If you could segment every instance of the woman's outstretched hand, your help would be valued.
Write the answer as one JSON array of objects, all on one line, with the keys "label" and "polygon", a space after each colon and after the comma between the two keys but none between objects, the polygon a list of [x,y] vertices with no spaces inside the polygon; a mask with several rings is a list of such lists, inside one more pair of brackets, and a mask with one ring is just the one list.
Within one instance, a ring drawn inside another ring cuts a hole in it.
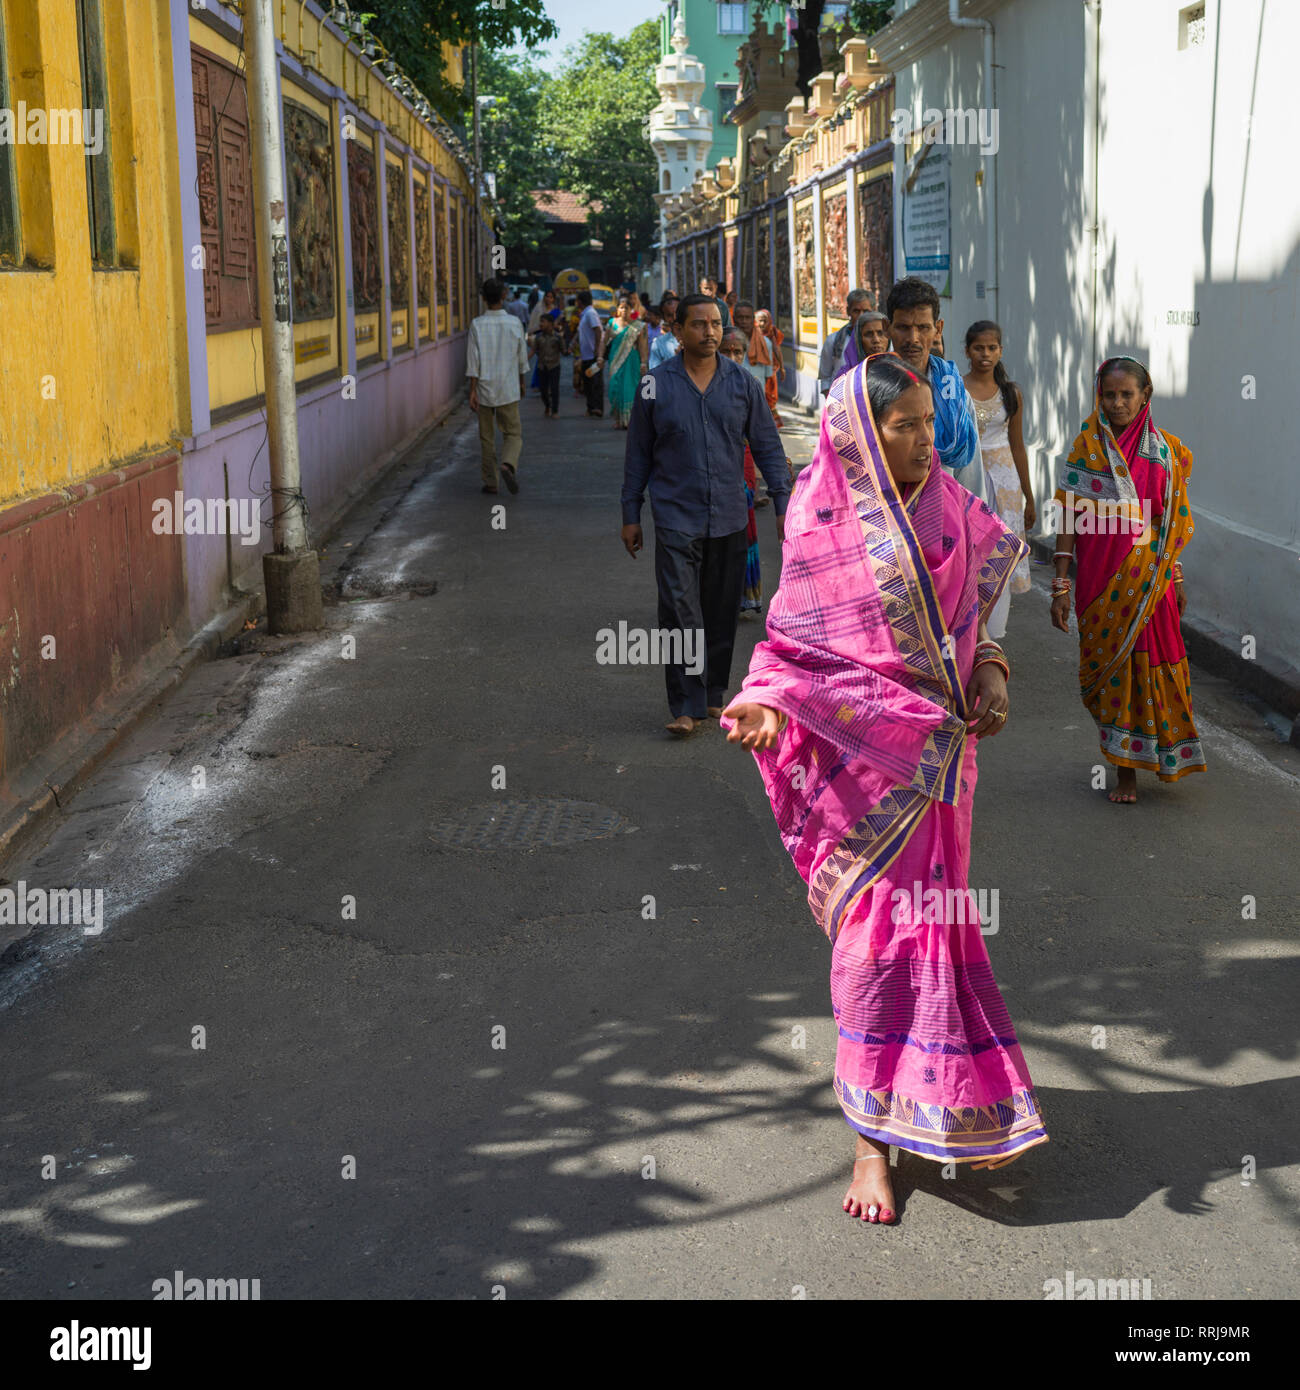
[{"label": "woman's outstretched hand", "polygon": [[1006,681],[1001,668],[990,662],[976,667],[966,688],[967,700],[973,711],[967,722],[968,733],[976,737],[991,737],[1000,732],[1004,725],[1009,706]]},{"label": "woman's outstretched hand", "polygon": [[724,716],[737,722],[727,733],[727,742],[740,742],[745,749],[775,749],[778,744],[781,725],[780,715],[769,707],[750,703],[738,703],[730,706],[723,711]]}]

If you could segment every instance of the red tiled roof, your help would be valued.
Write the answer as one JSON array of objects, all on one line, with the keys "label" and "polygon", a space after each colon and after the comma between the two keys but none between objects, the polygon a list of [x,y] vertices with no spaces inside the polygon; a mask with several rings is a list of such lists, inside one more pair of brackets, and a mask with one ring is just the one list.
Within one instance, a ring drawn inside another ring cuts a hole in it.
[{"label": "red tiled roof", "polygon": [[[531,195],[535,205],[542,214],[545,221],[552,223],[582,225],[586,223],[588,210],[573,193],[563,190],[533,190]],[[590,210],[599,212],[602,206],[599,200],[593,200]]]}]

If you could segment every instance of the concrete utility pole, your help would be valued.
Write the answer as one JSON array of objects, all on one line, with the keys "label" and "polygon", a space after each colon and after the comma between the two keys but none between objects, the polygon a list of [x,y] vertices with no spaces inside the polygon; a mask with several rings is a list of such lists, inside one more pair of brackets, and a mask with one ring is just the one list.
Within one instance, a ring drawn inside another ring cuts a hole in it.
[{"label": "concrete utility pole", "polygon": [[294,349],[287,236],[287,215],[282,160],[282,132],[272,0],[248,0],[244,10],[248,99],[255,198],[255,222],[269,454],[274,551],[262,557],[269,629],[272,633],[288,633],[321,628],[323,619],[317,552],[308,548],[300,481]]},{"label": "concrete utility pole", "polygon": [[473,209],[473,241],[474,253],[471,260],[473,279],[471,290],[471,304],[477,305],[478,286],[483,273],[481,238],[481,198],[482,166],[480,124],[477,76],[478,43],[476,39],[472,44],[470,52],[471,68],[471,88],[474,196]]}]

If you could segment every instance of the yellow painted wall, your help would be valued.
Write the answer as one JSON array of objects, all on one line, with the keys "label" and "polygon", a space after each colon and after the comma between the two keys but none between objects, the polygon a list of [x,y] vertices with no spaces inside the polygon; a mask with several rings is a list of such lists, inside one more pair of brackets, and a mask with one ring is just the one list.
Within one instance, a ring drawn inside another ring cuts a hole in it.
[{"label": "yellow painted wall", "polygon": [[378,310],[355,314],[355,324],[356,356],[359,364],[369,359],[379,357],[379,341],[381,330],[380,315]]},{"label": "yellow painted wall", "polygon": [[[7,349],[0,355],[0,505],[56,489],[168,446],[190,432],[184,288],[189,268],[182,244],[168,0],[116,0],[103,6],[110,105],[109,130],[118,245],[127,269],[92,268],[84,153],[80,147],[53,144],[15,146],[25,266],[0,270],[0,319]],[[74,6],[2,0],[9,46],[11,99],[41,108],[83,108]],[[324,29],[317,66],[455,186],[468,194],[469,182],[457,160],[374,73]],[[207,337],[211,405],[215,408],[247,399],[262,390],[260,333],[245,330]],[[347,287],[339,280],[340,319],[296,324],[296,337],[313,342],[328,332],[330,352],[298,362],[299,380],[340,368],[340,320]],[[276,12],[289,48],[315,47],[317,25],[308,12],[289,4]],[[210,27],[190,19],[190,39],[235,63],[238,51]],[[286,95],[329,116],[328,107],[286,79]]]},{"label": "yellow painted wall", "polygon": [[[0,502],[10,502],[70,484],[173,443],[189,428],[183,304],[183,276],[167,0],[133,0],[131,4],[103,6],[109,91],[109,138],[120,250],[125,261],[139,268],[96,270],[92,267],[84,149],[73,145],[16,146],[25,251],[36,268],[0,270],[0,317],[6,350],[0,354]],[[83,108],[74,6],[2,1],[11,46],[11,98],[46,107]]]}]

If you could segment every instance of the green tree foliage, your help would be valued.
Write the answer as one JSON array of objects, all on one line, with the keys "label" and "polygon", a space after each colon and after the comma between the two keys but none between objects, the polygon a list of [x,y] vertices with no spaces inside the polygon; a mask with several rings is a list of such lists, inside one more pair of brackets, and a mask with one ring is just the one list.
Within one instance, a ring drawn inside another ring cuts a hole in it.
[{"label": "green tree foliage", "polygon": [[479,88],[482,99],[480,120],[483,167],[494,174],[502,235],[512,265],[538,250],[551,235],[530,194],[539,185],[539,172],[554,162],[540,138],[540,111],[544,90],[550,79],[527,58],[483,50],[480,55]]},{"label": "green tree foliage", "polygon": [[879,31],[892,18],[893,0],[853,0],[848,11],[849,23],[854,31],[868,37]]},{"label": "green tree foliage", "polygon": [[457,124],[468,124],[468,90],[444,80],[441,43],[479,42],[481,54],[488,50],[505,50],[518,43],[537,44],[556,37],[559,30],[545,12],[544,0],[509,0],[508,5],[496,5],[490,0],[354,0],[352,11],[369,15],[369,28],[418,87],[447,119]]},{"label": "green tree foliage", "polygon": [[660,98],[653,79],[659,56],[657,22],[647,19],[621,39],[607,33],[585,33],[580,43],[567,49],[558,74],[544,86],[540,108],[540,144],[555,153],[550,171],[539,168],[535,186],[568,189],[587,206],[599,201],[602,210],[588,213],[590,237],[602,241],[609,255],[622,256],[625,246],[633,253],[650,247],[656,226],[656,163],[644,129],[647,117]]}]

